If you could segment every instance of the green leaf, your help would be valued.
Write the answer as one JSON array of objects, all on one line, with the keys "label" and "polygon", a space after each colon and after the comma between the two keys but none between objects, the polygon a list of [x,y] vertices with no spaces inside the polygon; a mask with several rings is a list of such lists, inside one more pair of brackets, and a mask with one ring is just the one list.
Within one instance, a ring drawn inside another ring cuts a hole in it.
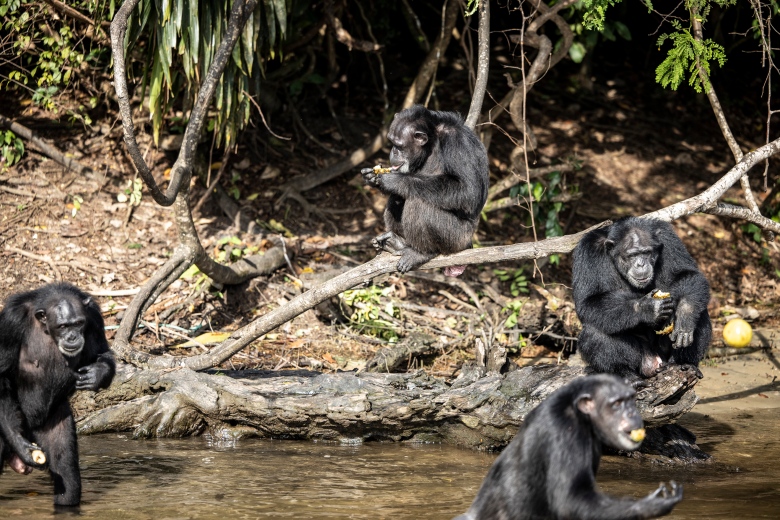
[{"label": "green leaf", "polygon": [[582,43],[578,42],[574,42],[569,49],[569,55],[574,63],[581,63],[584,58],[587,51],[585,47]]}]

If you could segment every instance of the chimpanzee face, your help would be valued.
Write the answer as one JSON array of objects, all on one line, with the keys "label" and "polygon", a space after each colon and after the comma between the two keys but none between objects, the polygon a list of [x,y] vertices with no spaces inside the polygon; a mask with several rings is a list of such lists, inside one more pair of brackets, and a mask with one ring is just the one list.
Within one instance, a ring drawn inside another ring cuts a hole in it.
[{"label": "chimpanzee face", "polygon": [[427,126],[423,116],[418,117],[419,121],[412,119],[409,113],[404,111],[396,115],[388,131],[388,140],[393,146],[390,153],[390,166],[393,171],[402,174],[415,173],[424,165],[430,152],[426,147],[429,141],[428,132],[423,128]]},{"label": "chimpanzee face", "polygon": [[69,358],[79,355],[85,344],[84,333],[86,319],[84,308],[91,300],[82,302],[68,298],[62,298],[46,306],[35,311],[35,317],[41,324],[45,332],[52,337],[61,353]]},{"label": "chimpanzee face", "polygon": [[579,396],[576,403],[579,411],[589,416],[596,436],[604,444],[616,449],[631,451],[636,450],[642,442],[633,440],[630,432],[643,428],[643,421],[636,407],[635,398],[636,391],[631,387],[616,380],[614,383],[599,385],[592,394],[586,394]]},{"label": "chimpanzee face", "polygon": [[617,243],[607,240],[607,245],[616,267],[620,273],[629,284],[638,289],[643,289],[650,285],[654,278],[654,268],[660,252],[660,244],[652,237],[641,230],[633,229]]}]

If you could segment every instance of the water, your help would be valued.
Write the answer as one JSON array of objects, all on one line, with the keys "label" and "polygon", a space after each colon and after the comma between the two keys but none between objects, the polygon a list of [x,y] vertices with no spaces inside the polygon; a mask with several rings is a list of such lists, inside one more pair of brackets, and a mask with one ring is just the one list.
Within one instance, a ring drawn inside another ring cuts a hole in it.
[{"label": "water", "polygon": [[[244,519],[266,518],[401,519],[449,519],[467,509],[495,455],[439,445],[372,444],[349,446],[294,441],[240,440],[235,447],[213,447],[203,438],[175,440],[131,440],[125,435],[107,434],[80,438],[84,494],[80,518],[114,520]],[[691,413],[681,422],[699,436],[700,445],[716,458],[716,463],[689,467],[669,467],[636,460],[604,457],[598,479],[603,490],[613,494],[640,497],[652,491],[660,481],[676,480],[685,486],[685,498],[668,519],[738,518],[742,520],[780,517],[780,410],[764,410],[754,416],[738,413],[717,420]],[[52,487],[46,474],[37,471],[27,477],[6,470],[0,478],[0,517],[12,519],[18,517],[32,520],[52,517]]]}]

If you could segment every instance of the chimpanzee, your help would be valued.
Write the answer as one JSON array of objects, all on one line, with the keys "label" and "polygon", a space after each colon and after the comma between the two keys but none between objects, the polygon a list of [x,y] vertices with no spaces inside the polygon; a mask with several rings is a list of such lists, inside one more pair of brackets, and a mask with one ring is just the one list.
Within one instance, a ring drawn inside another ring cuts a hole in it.
[{"label": "chimpanzee", "polygon": [[[401,273],[415,269],[440,254],[451,254],[471,247],[473,234],[477,227],[481,211],[487,199],[489,180],[488,160],[486,150],[474,132],[467,128],[458,114],[451,112],[432,111],[418,105],[396,114],[388,132],[388,139],[393,146],[390,155],[390,171],[385,173],[369,168],[361,170],[367,184],[378,188],[389,196],[384,215],[386,232],[372,240],[377,250],[386,250],[401,257],[397,267]],[[445,275],[456,276],[461,275],[466,266],[453,266],[445,269]]]},{"label": "chimpanzee", "polygon": [[584,328],[579,336],[578,348],[583,358],[595,371],[619,374],[638,382],[663,370],[668,363],[697,365],[705,355],[711,339],[712,329],[707,307],[710,297],[709,284],[669,223],[660,220],[625,217],[608,226],[586,234],[573,251],[573,293],[576,310]]},{"label": "chimpanzee", "polygon": [[[68,397],[77,389],[95,390],[109,386],[115,371],[115,364],[106,339],[103,320],[99,308],[91,297],[69,283],[55,283],[34,290],[15,294],[8,298],[0,315],[0,473],[5,459],[16,472],[27,473],[33,468],[48,468],[54,482],[54,505],[59,506],[75,506],[80,503],[81,489],[76,432]],[[40,463],[33,459],[33,451],[39,449],[45,453],[45,462]]]},{"label": "chimpanzee", "polygon": [[516,436],[492,465],[470,509],[455,520],[531,519],[610,520],[648,519],[668,514],[682,498],[682,487],[671,481],[669,490],[664,484],[642,499],[616,498],[600,493],[596,488],[595,477],[604,445],[617,449],[630,451],[638,448],[644,435],[643,424],[634,401],[635,390],[613,375],[599,374],[578,378],[553,393],[526,416]]}]

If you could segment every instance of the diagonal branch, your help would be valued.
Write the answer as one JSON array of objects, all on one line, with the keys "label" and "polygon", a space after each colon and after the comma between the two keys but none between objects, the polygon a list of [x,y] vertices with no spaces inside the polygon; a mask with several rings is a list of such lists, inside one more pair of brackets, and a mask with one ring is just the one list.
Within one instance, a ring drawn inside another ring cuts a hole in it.
[{"label": "diagonal branch", "polygon": [[[723,135],[735,159],[735,163],[741,161],[743,157],[743,153],[731,130],[714,88],[704,68],[701,64],[698,55],[696,58],[696,67],[704,89]],[[760,209],[750,186],[749,177],[745,174],[740,180],[741,185],[744,192],[745,198],[751,211],[760,217]],[[699,42],[703,42],[703,30],[698,10],[695,8],[691,10],[691,17],[694,39]]]},{"label": "diagonal branch", "polygon": [[[228,339],[210,352],[191,357],[153,356],[146,355],[141,365],[152,368],[164,368],[187,367],[194,370],[202,370],[219,365],[263,335],[271,331],[323,301],[361,284],[366,284],[378,276],[397,271],[397,257],[387,254],[383,254],[296,297],[286,304],[271,311],[245,327],[232,333]],[[576,234],[550,238],[539,241],[467,250],[451,255],[437,257],[424,265],[420,269],[430,269],[458,265],[468,265],[541,258],[554,254],[565,254],[571,252],[584,234],[591,230],[609,223],[605,222]],[[780,151],[780,138],[745,155],[742,160],[712,186],[700,194],[644,216],[669,221],[698,212],[725,214],[726,206],[716,201],[753,166]],[[776,232],[780,232],[780,224],[767,219],[753,221]]]}]

